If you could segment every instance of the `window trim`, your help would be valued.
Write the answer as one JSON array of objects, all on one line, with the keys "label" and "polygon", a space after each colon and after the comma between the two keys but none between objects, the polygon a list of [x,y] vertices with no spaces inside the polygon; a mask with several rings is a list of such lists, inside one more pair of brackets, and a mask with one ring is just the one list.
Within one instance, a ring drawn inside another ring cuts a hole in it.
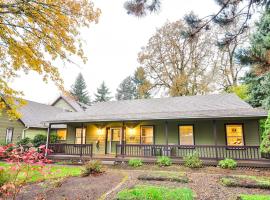
[{"label": "window trim", "polygon": [[231,146],[233,145],[228,145],[227,134],[227,125],[241,125],[242,127],[242,133],[243,145],[235,145],[232,147],[240,147],[238,148],[244,147],[246,143],[245,142],[245,136],[244,123],[226,123],[225,125],[224,123],[225,134],[225,138],[226,146]]},{"label": "window trim", "polygon": [[76,134],[76,130],[79,129],[85,129],[85,135],[84,139],[85,143],[77,143],[79,144],[77,145],[86,144],[86,136],[87,132],[86,127],[81,128],[83,127],[76,127],[75,130],[75,136],[74,140],[75,138],[74,144],[77,144],[76,141],[76,137],[77,139]]},{"label": "window trim", "polygon": [[[181,147],[180,140],[180,126],[192,126],[193,128],[193,145],[189,145],[191,146],[195,146],[196,145],[195,138],[195,125],[193,124],[178,124],[177,128],[178,126],[178,145],[180,145]],[[191,147],[194,148],[196,147]],[[185,146],[184,144],[183,146]]]},{"label": "window trim", "polygon": [[140,144],[147,145],[149,144],[143,144],[142,141],[142,128],[145,127],[152,127],[153,129],[153,146],[155,143],[155,125],[140,125]]},{"label": "window trim", "polygon": [[11,141],[8,143],[12,143],[13,139],[14,131],[14,127],[10,127],[6,128],[5,140],[6,144],[8,144],[7,141],[7,133],[8,129],[11,129],[12,130]]}]

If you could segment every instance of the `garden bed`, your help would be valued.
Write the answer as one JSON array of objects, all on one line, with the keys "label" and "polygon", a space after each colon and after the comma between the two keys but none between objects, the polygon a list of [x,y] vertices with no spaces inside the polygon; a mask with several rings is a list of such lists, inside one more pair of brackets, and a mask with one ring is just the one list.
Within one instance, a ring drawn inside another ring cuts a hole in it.
[{"label": "garden bed", "polygon": [[231,187],[236,187],[253,188],[266,189],[270,189],[270,181],[268,176],[268,178],[264,177],[252,176],[238,175],[234,175],[236,176],[228,176],[221,178],[221,182],[224,186]]},{"label": "garden bed", "polygon": [[184,200],[192,200],[194,199],[194,195],[191,189],[187,188],[173,188],[160,186],[146,185],[137,185],[129,189],[125,189],[121,191],[117,194],[117,199],[120,200],[139,200],[137,199],[144,200],[161,200],[165,199]]},{"label": "garden bed", "polygon": [[139,175],[138,178],[139,180],[152,181],[166,181],[175,182],[188,183],[188,181],[189,181],[187,176],[186,173],[181,172],[177,172],[159,171],[153,171],[151,172]]}]

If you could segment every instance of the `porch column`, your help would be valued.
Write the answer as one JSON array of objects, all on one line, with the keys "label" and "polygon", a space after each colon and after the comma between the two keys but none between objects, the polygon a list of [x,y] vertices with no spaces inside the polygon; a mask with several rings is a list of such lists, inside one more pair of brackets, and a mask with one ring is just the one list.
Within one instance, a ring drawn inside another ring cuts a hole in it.
[{"label": "porch column", "polygon": [[121,145],[121,155],[124,155],[124,135],[125,127],[124,129],[125,124],[126,123],[122,122],[121,137],[120,143]]},{"label": "porch column", "polygon": [[45,155],[47,158],[48,153],[50,138],[50,133],[51,125],[50,122],[47,130],[47,138],[46,142]]},{"label": "porch column", "polygon": [[84,125],[82,122],[81,135],[81,139],[80,152],[80,157],[82,157],[82,153],[83,141],[83,135]]},{"label": "porch column", "polygon": [[213,134],[215,145],[215,156],[217,161],[218,161],[218,157],[217,144],[217,133],[216,120],[213,120]]},{"label": "porch column", "polygon": [[[166,145],[168,145],[168,121],[165,121],[165,139]],[[166,146],[165,150],[166,156],[169,156],[169,152],[167,151],[169,151],[168,146]]]}]

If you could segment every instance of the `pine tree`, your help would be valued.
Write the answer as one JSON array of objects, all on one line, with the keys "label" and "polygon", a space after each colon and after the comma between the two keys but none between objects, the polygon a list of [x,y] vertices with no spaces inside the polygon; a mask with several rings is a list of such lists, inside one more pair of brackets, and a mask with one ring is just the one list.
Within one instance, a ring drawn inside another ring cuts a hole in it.
[{"label": "pine tree", "polygon": [[87,89],[87,87],[84,79],[81,73],[79,73],[76,79],[74,84],[71,87],[70,93],[80,102],[85,104],[90,105],[91,102],[90,99]]},{"label": "pine tree", "polygon": [[136,86],[134,82],[132,77],[130,76],[129,76],[123,80],[120,84],[117,90],[116,96],[115,96],[117,100],[128,100],[135,99],[137,95],[136,90]]},{"label": "pine tree", "polygon": [[98,89],[97,87],[97,93],[95,95],[95,102],[104,102],[109,101],[113,98],[110,95],[111,92],[110,92],[108,87],[106,86],[104,80]]}]

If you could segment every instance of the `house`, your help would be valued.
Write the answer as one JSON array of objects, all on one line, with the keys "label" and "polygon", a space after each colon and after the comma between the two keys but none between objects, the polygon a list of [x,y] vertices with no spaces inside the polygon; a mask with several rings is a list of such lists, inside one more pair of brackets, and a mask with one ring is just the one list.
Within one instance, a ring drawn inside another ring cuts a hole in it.
[{"label": "house", "polygon": [[[48,121],[49,130],[55,125],[60,124],[66,124],[67,130],[65,137],[67,139],[60,144],[48,144],[48,148],[53,150],[51,157],[61,158],[62,157],[68,158],[81,157],[88,158],[92,157],[97,158],[127,159],[131,157],[140,157],[144,159],[149,159],[164,155],[169,156],[175,159],[180,159],[189,154],[196,151],[202,159],[213,160],[217,161],[228,157],[239,160],[252,160],[254,161],[263,160],[259,150],[260,139],[259,130],[259,120],[267,117],[267,112],[263,110],[253,108],[234,94],[214,94],[208,95],[134,100],[116,101],[97,103],[88,108],[83,112],[70,112],[60,113]],[[50,135],[50,130],[48,132],[48,138]]]},{"label": "house", "polygon": [[[0,116],[0,139],[1,143],[15,143],[23,138],[28,137],[32,139],[35,135],[40,134],[46,135],[48,127],[45,125],[44,121],[45,121],[60,113],[65,112],[82,112],[86,105],[81,106],[79,103],[72,99],[62,95],[54,101],[52,105],[48,105],[39,103],[32,101],[26,100],[26,105],[20,108],[19,111],[22,115],[21,119],[15,120],[10,120],[6,112],[2,112]],[[61,139],[64,134],[65,136],[66,129],[66,125],[53,125],[50,133],[55,133],[59,135]]]}]

